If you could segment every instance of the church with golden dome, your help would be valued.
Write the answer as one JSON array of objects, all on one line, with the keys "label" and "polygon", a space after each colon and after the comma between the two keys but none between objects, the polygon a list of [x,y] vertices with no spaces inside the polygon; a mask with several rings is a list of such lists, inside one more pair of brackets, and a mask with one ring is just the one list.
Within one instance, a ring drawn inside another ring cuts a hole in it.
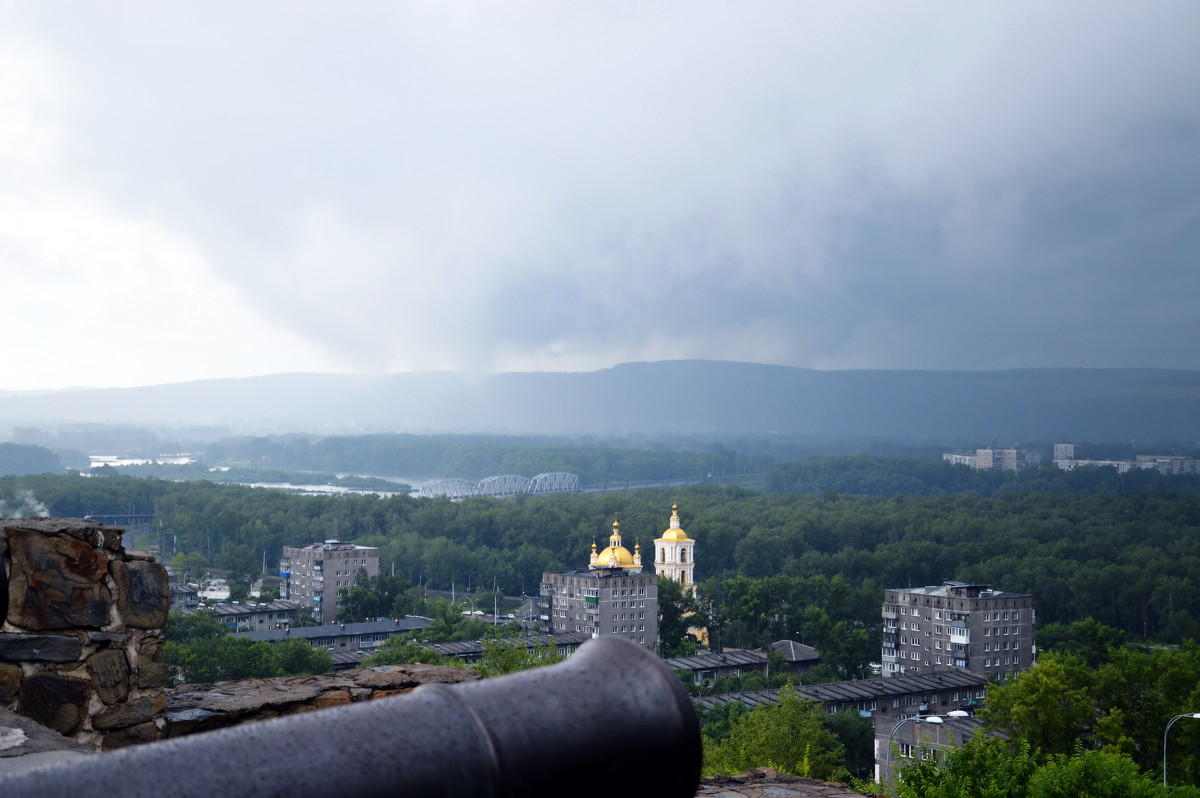
[{"label": "church with golden dome", "polygon": [[655,547],[655,567],[658,575],[667,577],[679,582],[685,593],[695,596],[694,566],[695,562],[695,543],[681,527],[677,504],[673,505],[669,526],[662,536],[654,541]]},{"label": "church with golden dome", "polygon": [[624,544],[619,522],[613,521],[607,547],[600,550],[593,542],[587,569],[543,573],[540,595],[540,616],[542,631],[549,633],[581,632],[596,637],[603,635],[621,636],[655,651],[658,635],[658,583],[656,573],[643,573],[639,543],[635,543],[632,553]]},{"label": "church with golden dome", "polygon": [[623,541],[620,533],[619,522],[614,521],[612,525],[612,533],[609,539],[609,546],[597,554],[597,544],[593,542],[589,566],[590,570],[606,568],[622,568],[635,573],[641,573],[640,544],[635,544],[635,548],[632,554],[622,545]]}]

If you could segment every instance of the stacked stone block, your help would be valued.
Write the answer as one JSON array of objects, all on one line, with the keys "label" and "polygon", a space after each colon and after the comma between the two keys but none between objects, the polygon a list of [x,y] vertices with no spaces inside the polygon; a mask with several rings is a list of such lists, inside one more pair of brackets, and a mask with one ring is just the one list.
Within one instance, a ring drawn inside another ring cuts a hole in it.
[{"label": "stacked stone block", "polygon": [[170,604],[166,569],[149,555],[123,549],[119,528],[79,519],[0,519],[0,695],[0,705],[75,739],[109,749],[162,737],[166,671],[163,656],[163,632]]}]

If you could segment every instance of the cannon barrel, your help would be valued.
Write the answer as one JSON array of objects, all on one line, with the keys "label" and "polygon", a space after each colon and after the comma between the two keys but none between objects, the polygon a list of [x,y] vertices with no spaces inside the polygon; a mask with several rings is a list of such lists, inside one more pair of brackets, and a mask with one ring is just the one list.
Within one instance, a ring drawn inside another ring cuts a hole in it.
[{"label": "cannon barrel", "polygon": [[306,796],[361,798],[371,796],[503,796],[648,794],[658,796],[694,796],[698,785],[701,755],[700,732],[692,704],[680,680],[663,662],[640,646],[614,636],[588,641],[568,662],[468,684],[421,686],[410,694],[243,725],[20,771],[0,779],[0,797],[21,798],[76,795],[121,797]]}]

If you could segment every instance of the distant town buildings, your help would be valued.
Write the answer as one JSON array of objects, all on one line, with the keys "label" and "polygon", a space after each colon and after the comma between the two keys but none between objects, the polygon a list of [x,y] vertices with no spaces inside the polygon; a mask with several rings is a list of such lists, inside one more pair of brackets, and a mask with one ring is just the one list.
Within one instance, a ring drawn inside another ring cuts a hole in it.
[{"label": "distant town buildings", "polygon": [[658,598],[656,573],[642,573],[640,545],[636,545],[633,554],[624,546],[618,523],[614,521],[608,547],[599,552],[594,542],[587,570],[545,572],[542,577],[539,618],[544,633],[582,632],[592,636],[619,635],[654,651],[658,635]]},{"label": "distant town buildings", "polygon": [[[1163,474],[1191,474],[1200,473],[1200,460],[1184,456],[1149,454],[1136,456],[1134,460],[1098,459],[1078,458],[1076,445],[1071,443],[1058,443],[1053,446],[1052,464],[1065,471],[1083,467],[1112,467],[1122,474],[1132,469],[1155,470]],[[968,452],[943,452],[942,459],[946,462],[963,465],[979,470],[1019,471],[1027,467],[1042,464],[1042,453],[1033,450],[983,448]]]},{"label": "distant town buildings", "polygon": [[1035,653],[1033,631],[1035,616],[1031,594],[996,591],[985,585],[946,582],[938,586],[886,590],[882,612],[883,620],[882,673],[884,677],[929,673],[946,669],[964,669],[1003,680],[1010,674],[1026,670],[1032,665]]},{"label": "distant town buildings", "polygon": [[280,566],[281,598],[293,601],[301,606],[312,607],[314,618],[320,624],[333,623],[336,619],[339,590],[351,587],[360,569],[365,570],[368,577],[379,574],[379,552],[377,548],[360,546],[335,540],[326,541],[305,546],[284,546]]},{"label": "distant town buildings", "polygon": [[1134,460],[1095,459],[1077,458],[1075,444],[1061,443],[1054,446],[1053,464],[1064,471],[1084,467],[1112,467],[1122,474],[1134,469],[1154,470],[1164,474],[1191,474],[1200,473],[1200,460],[1184,456],[1147,454],[1148,455],[1136,455]]},{"label": "distant town buildings", "polygon": [[1056,465],[1059,461],[1066,460],[1075,460],[1075,445],[1070,443],[1059,443],[1054,445],[1053,450],[1053,456],[1052,460]]},{"label": "distant town buildings", "polygon": [[944,453],[941,458],[949,463],[965,465],[978,470],[1018,471],[1030,466],[1039,465],[1043,459],[1041,453],[1036,451],[1012,448],[1003,449],[981,448],[973,452]]}]

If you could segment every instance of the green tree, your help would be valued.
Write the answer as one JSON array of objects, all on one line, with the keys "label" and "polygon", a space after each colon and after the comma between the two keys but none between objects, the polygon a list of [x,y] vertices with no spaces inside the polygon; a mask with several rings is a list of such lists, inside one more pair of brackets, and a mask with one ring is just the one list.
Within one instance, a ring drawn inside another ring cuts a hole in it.
[{"label": "green tree", "polygon": [[696,647],[696,639],[688,634],[689,627],[695,624],[698,619],[697,612],[698,608],[694,599],[683,591],[682,587],[677,581],[661,575],[658,578],[659,626],[659,639],[661,655],[665,657],[682,656],[694,652]]},{"label": "green tree", "polygon": [[208,567],[205,557],[198,552],[186,553],[180,552],[173,557],[169,563],[172,569],[181,581],[199,582]]},{"label": "green tree", "polygon": [[823,716],[823,722],[828,730],[835,734],[842,744],[844,751],[844,759],[843,763],[845,770],[855,778],[869,780],[874,766],[874,728],[871,718],[865,717],[855,711],[844,710]]},{"label": "green tree", "polygon": [[284,674],[315,674],[328,673],[334,671],[334,664],[332,656],[326,648],[314,648],[305,641],[297,639],[291,639],[272,644],[273,653],[280,671]]},{"label": "green tree", "polygon": [[1069,624],[1047,624],[1037,631],[1038,650],[1075,655],[1091,668],[1098,668],[1109,659],[1110,650],[1122,648],[1126,643],[1129,635],[1122,630],[1100,624],[1093,618],[1089,617]]},{"label": "green tree", "polygon": [[[999,738],[989,737],[981,730],[977,730],[976,735],[941,758],[922,755],[899,765],[893,784],[883,786],[893,789],[899,798],[1027,798],[1026,784],[1037,767],[1037,762],[1027,743],[1021,742],[1014,746]],[[891,761],[897,762],[894,749]]]},{"label": "green tree", "polygon": [[449,665],[463,668],[462,663],[457,657],[447,657],[432,649],[410,640],[404,640],[397,636],[393,636],[377,649],[376,653],[363,661],[364,666],[371,667],[381,665],[417,664],[438,665]]},{"label": "green tree", "polygon": [[940,757],[922,756],[899,768],[895,789],[899,798],[1198,798],[1200,789],[1190,786],[1164,788],[1155,776],[1141,771],[1131,759],[1119,753],[1099,750],[1086,750],[1077,742],[1069,753],[1058,753],[1044,760],[1039,759],[1025,741],[1013,747],[1009,742],[977,732],[974,737]]},{"label": "green tree", "polygon": [[987,691],[987,705],[980,715],[989,728],[1004,730],[1011,737],[1025,740],[1036,755],[1069,754],[1077,742],[1089,734],[1096,718],[1096,708],[1088,690],[1094,677],[1076,658],[1047,655],[1026,672],[1003,684],[990,684]]},{"label": "green tree", "polygon": [[480,661],[472,666],[486,677],[502,675],[553,664],[563,661],[553,644],[545,643],[530,648],[520,642],[486,638],[483,642],[484,651]]},{"label": "green tree", "polygon": [[807,777],[832,780],[847,777],[843,763],[844,749],[837,736],[825,727],[819,706],[800,697],[790,687],[780,689],[778,705],[758,707],[737,718],[733,723],[728,738],[723,741],[705,740],[705,757],[704,772],[709,775],[721,773],[734,774],[757,767],[767,766],[783,772]]},{"label": "green tree", "polygon": [[170,684],[214,682],[268,677],[298,673],[322,673],[332,671],[332,658],[326,650],[313,650],[305,641],[293,640],[279,643],[253,642],[249,638],[235,637],[208,612],[200,611],[189,614],[170,613],[165,630],[164,656]]}]

